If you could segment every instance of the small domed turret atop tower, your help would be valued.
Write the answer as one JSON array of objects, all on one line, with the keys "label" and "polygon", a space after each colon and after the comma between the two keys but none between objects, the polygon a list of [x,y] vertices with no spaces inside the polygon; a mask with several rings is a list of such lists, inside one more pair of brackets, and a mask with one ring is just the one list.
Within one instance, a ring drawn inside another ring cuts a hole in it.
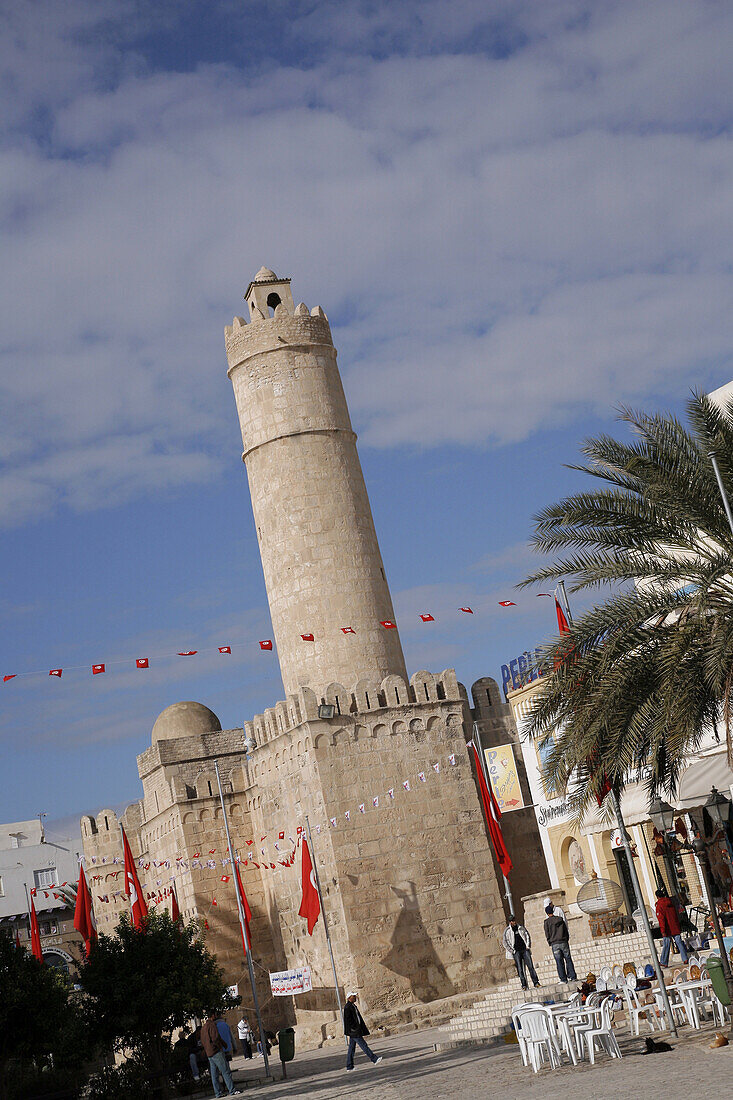
[{"label": "small domed turret atop tower", "polygon": [[278,306],[282,304],[291,316],[294,312],[294,307],[290,284],[290,278],[279,279],[273,271],[263,266],[257,273],[247,289],[245,296],[250,312],[250,317],[255,317],[258,309],[266,319]]}]

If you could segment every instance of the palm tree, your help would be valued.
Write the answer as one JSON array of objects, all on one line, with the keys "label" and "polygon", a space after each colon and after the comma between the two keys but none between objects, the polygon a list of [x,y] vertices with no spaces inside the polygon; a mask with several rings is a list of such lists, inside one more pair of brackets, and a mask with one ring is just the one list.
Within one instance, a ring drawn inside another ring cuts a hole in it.
[{"label": "palm tree", "polygon": [[607,596],[573,623],[569,632],[545,647],[541,661],[545,675],[528,717],[528,733],[555,746],[547,759],[547,777],[558,790],[568,790],[579,816],[612,783],[618,790],[632,776],[646,781],[650,794],[674,790],[686,758],[697,748],[706,730],[724,723],[731,755],[730,717],[733,686],[733,540],[710,458],[714,451],[727,492],[733,495],[733,405],[723,412],[705,395],[696,393],[687,405],[689,427],[673,417],[621,410],[619,419],[633,428],[630,443],[604,436],[584,443],[585,465],[572,466],[602,485],[566,498],[535,516],[534,548],[555,558],[553,563],[533,573],[521,586],[567,577],[572,591],[607,588]]}]

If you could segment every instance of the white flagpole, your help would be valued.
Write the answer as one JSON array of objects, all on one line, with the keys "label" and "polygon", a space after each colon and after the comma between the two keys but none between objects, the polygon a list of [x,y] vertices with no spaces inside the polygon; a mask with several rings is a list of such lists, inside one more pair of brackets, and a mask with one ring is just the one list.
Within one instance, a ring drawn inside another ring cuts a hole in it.
[{"label": "white flagpole", "polygon": [[332,969],[340,1019],[343,1019],[343,1010],[340,995],[338,979],[323,899],[318,871],[316,854],[314,848],[308,816],[306,814],[305,821],[308,841],[312,864],[315,875],[316,888],[318,893],[323,923]]},{"label": "white flagpole", "polygon": [[266,1036],[261,1017],[256,989],[250,942],[247,932],[243,904],[237,883],[235,857],[232,845],[219,768],[218,760],[214,760],[215,769],[226,835],[229,854],[235,886],[240,925],[244,943],[255,1012],[259,1031],[266,1076],[269,1076],[269,1065]]}]

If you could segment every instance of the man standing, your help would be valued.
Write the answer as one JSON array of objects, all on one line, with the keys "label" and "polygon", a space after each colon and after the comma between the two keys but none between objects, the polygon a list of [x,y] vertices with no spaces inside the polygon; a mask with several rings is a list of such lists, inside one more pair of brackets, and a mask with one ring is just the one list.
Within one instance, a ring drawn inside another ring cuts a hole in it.
[{"label": "man standing", "polygon": [[246,1059],[252,1059],[252,1049],[253,1037],[251,1029],[247,1019],[243,1016],[239,1022],[237,1028],[239,1040],[242,1046],[242,1051]]},{"label": "man standing", "polygon": [[663,937],[662,950],[659,959],[660,965],[664,967],[668,965],[671,946],[673,939],[680,953],[682,964],[686,963],[688,959],[687,951],[681,935],[681,927],[678,913],[666,890],[661,888],[656,891],[657,902],[655,907],[660,930]]},{"label": "man standing", "polygon": [[349,991],[343,1013],[344,1025],[344,1032],[348,1039],[346,1071],[354,1071],[354,1056],[356,1044],[360,1047],[374,1065],[379,1064],[382,1060],[381,1056],[377,1057],[369,1047],[363,1038],[370,1033],[356,1004],[358,993]]},{"label": "man standing", "polygon": [[560,982],[566,984],[570,981],[576,981],[577,977],[569,947],[569,933],[564,913],[561,909],[556,909],[550,899],[546,897],[545,902],[546,918],[544,924],[544,929],[547,941],[553,952]]},{"label": "man standing", "polygon": [[[217,1098],[227,1094],[233,1096],[240,1095],[240,1091],[234,1088],[231,1072],[224,1052],[225,1048],[225,1042],[221,1037],[217,1025],[217,1013],[211,1009],[207,1015],[207,1019],[201,1030],[201,1041],[208,1059],[214,1093]],[[220,1092],[219,1073],[224,1080],[227,1093]]]},{"label": "man standing", "polygon": [[533,963],[531,955],[531,941],[530,934],[524,926],[519,924],[513,915],[502,937],[507,959],[513,958],[523,990],[528,990],[527,969],[535,987],[540,985]]}]

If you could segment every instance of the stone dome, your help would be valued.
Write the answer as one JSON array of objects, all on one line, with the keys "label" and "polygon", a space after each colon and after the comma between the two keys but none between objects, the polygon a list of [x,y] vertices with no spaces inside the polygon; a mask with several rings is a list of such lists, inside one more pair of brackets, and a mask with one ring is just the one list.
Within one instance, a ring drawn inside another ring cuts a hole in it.
[{"label": "stone dome", "polygon": [[221,731],[221,724],[216,715],[206,705],[193,701],[177,702],[166,708],[158,717],[152,729],[152,742],[163,740],[200,735],[207,733]]},{"label": "stone dome", "polygon": [[272,270],[262,266],[254,277],[254,282],[258,282],[272,280],[277,280],[277,276]]}]

